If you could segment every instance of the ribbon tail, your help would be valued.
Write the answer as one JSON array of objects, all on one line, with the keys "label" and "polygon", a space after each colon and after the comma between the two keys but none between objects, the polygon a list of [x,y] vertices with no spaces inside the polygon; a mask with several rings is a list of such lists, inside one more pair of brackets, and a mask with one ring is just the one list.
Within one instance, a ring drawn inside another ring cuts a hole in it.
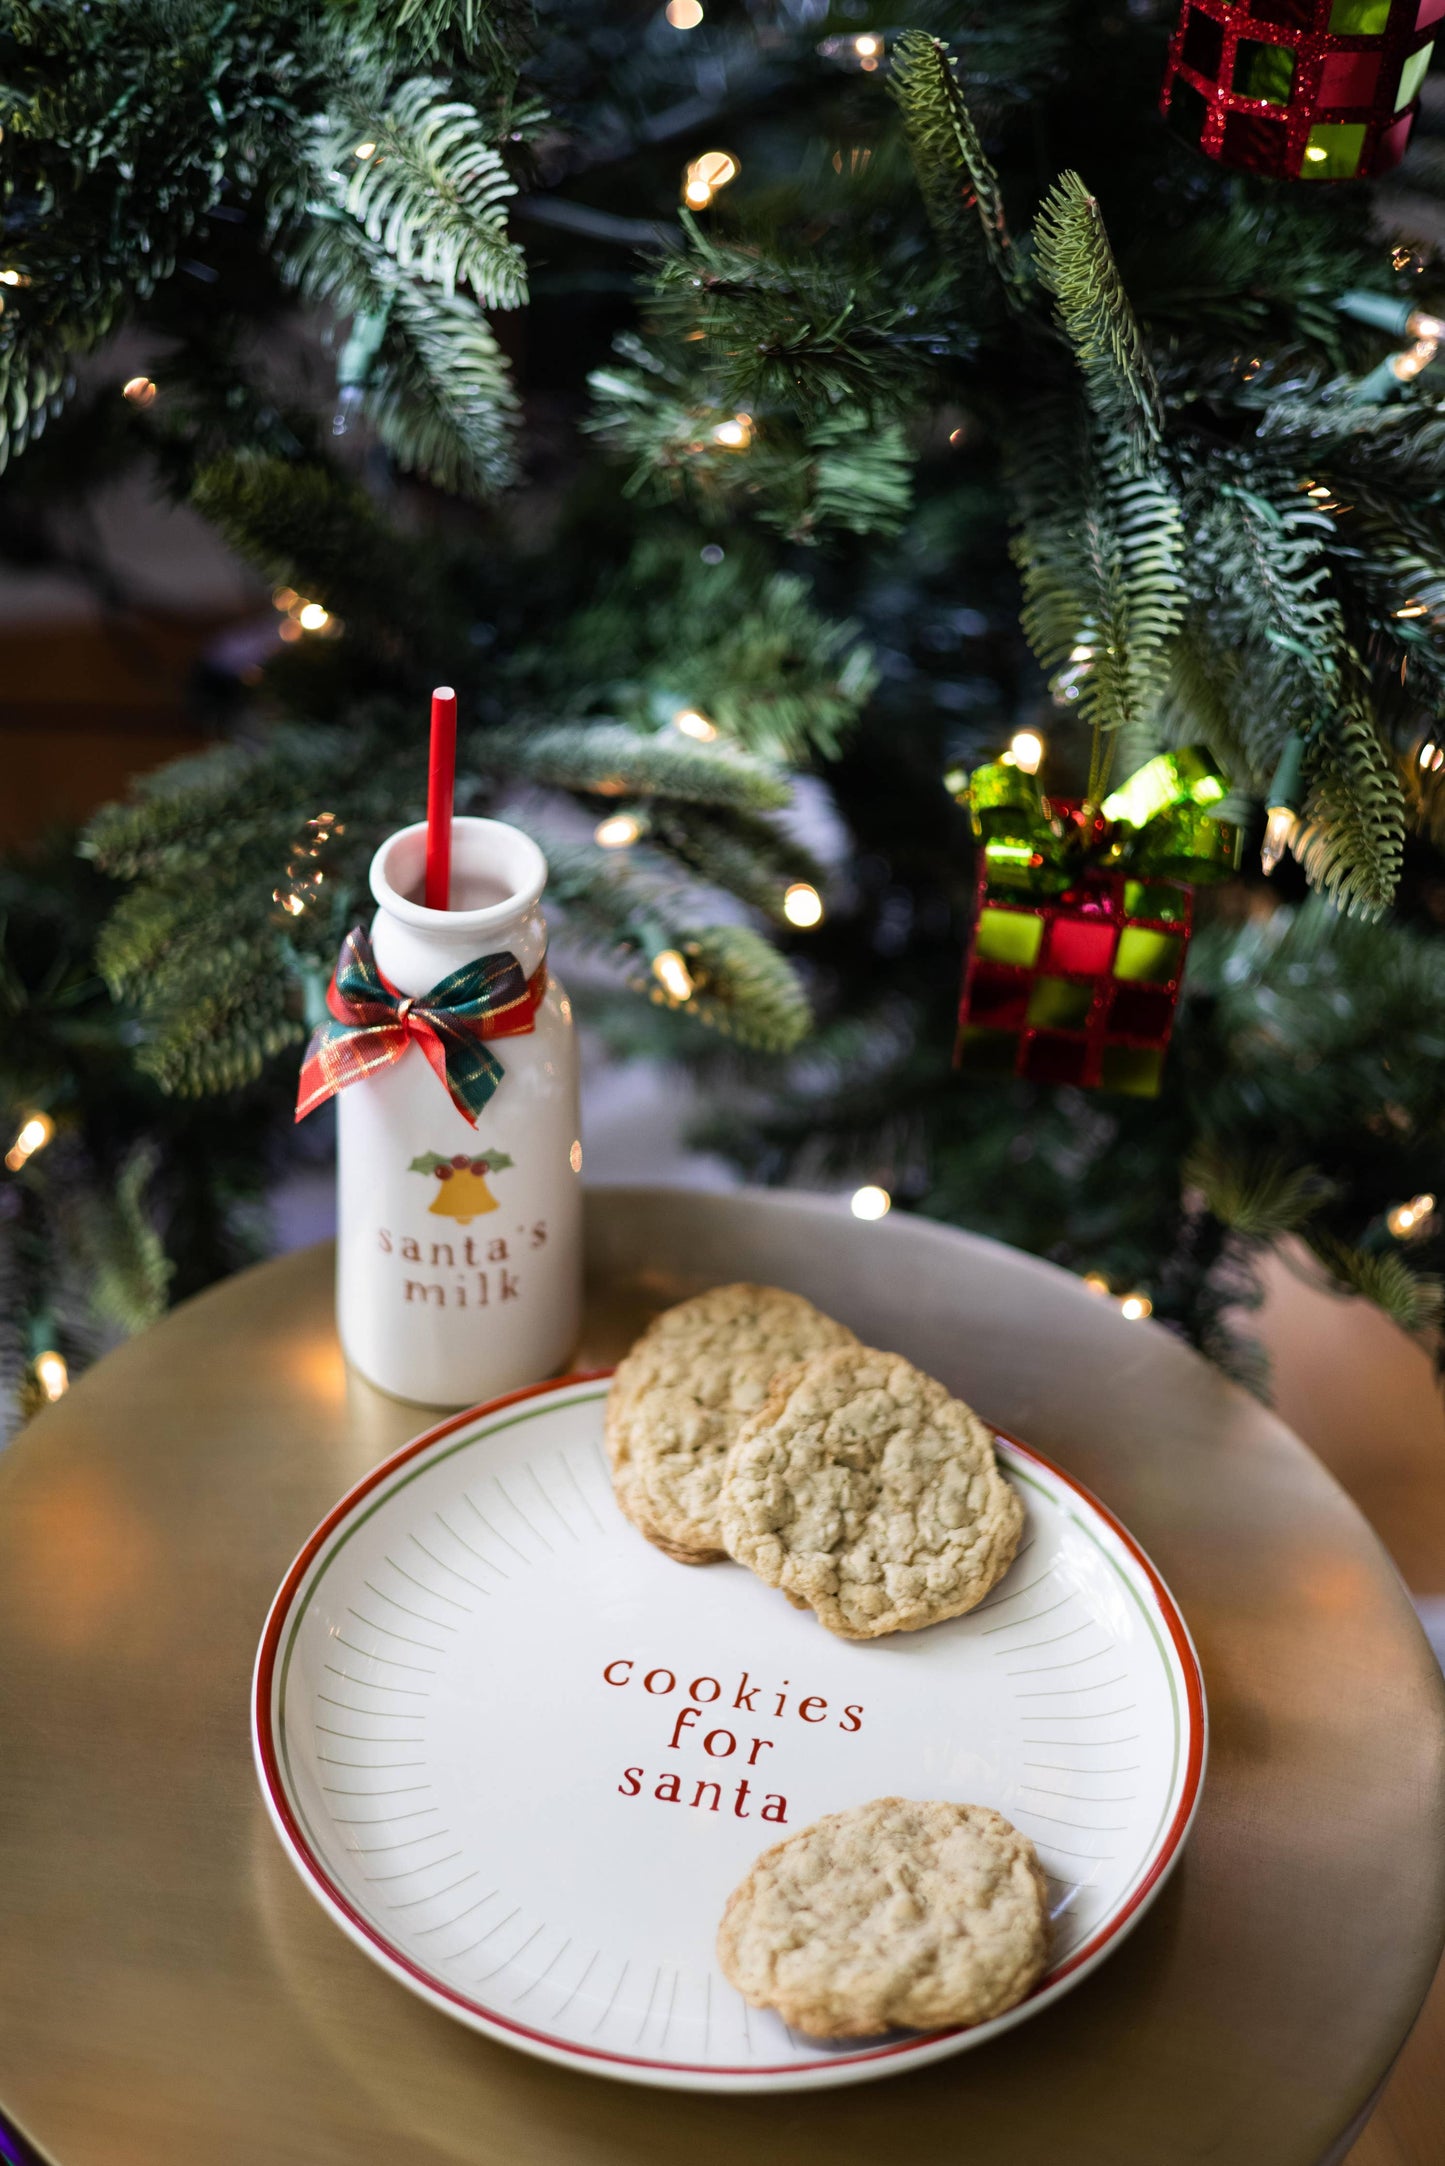
[{"label": "ribbon tail", "polygon": [[503,1078],[502,1064],[484,1045],[462,1032],[443,1034],[432,1017],[413,1012],[409,1020],[410,1031],[459,1112],[473,1128]]}]

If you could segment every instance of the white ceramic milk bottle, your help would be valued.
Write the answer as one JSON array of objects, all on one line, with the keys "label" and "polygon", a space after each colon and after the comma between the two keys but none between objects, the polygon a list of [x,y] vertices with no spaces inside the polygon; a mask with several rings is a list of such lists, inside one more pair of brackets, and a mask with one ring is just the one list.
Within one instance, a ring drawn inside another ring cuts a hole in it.
[{"label": "white ceramic milk bottle", "polygon": [[[529,1032],[487,1040],[504,1074],[472,1126],[416,1040],[401,1056],[338,1091],[338,1320],[344,1355],[365,1378],[398,1397],[440,1407],[483,1400],[563,1370],[580,1329],[581,1199],[577,1052],[570,1002],[551,974]],[[374,857],[369,882],[379,907],[370,932],[376,967],[398,994],[417,1001],[461,966],[507,951],[530,982],[546,957],[546,929],[538,904],[547,878],[546,860],[531,838],[499,821],[457,817],[452,828],[452,908],[440,911],[422,904],[426,830],[422,823],[391,835]]]}]

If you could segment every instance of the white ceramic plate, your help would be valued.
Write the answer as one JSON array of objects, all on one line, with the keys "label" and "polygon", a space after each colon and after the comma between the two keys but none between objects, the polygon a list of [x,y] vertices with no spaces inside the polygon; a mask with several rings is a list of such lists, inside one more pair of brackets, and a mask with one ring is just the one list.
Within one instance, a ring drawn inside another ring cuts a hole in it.
[{"label": "white ceramic plate", "polygon": [[[739,1567],[682,1568],[648,1546],[614,1506],[602,1443],[605,1377],[525,1391],[448,1421],[395,1453],[343,1499],[305,1546],[276,1597],[259,1649],[253,1697],[254,1751],[270,1816],[302,1876],[343,1929],[402,1984],[482,2032],[548,2059],[633,2081],[702,2090],[790,2089],[865,2080],[955,2053],[1023,2020],[1079,1981],[1134,1923],[1179,1854],[1200,1792],[1206,1716],[1198,1663],[1177,1607],[1136,1543],[1091,1497],[1024,1445],[1000,1438],[1000,1460],[1025,1497],[1029,1523],[1013,1569],[977,1612],[932,1629],[859,1644],[837,1639]],[[1054,1934],[1051,1970],[1028,2001],[976,2028],[826,2047],[745,2006],[717,1968],[713,1938],[727,1895],[757,1853],[820,1815],[885,1794],[989,1803],[1028,1832],[1048,1873]]]}]

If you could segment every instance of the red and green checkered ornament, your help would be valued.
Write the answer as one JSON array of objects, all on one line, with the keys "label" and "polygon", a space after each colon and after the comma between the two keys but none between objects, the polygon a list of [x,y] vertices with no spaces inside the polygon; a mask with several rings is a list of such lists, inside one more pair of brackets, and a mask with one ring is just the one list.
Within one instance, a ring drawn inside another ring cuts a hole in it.
[{"label": "red and green checkered ornament", "polygon": [[977,906],[960,1003],[956,1065],[965,1071],[1153,1096],[1159,1092],[1192,925],[1193,886],[1227,877],[1237,866],[1241,837],[1213,814],[1228,787],[1204,747],[1156,756],[1095,807],[1043,795],[1034,776],[1005,760],[977,768],[957,788],[979,840]]},{"label": "red and green checkered ornament", "polygon": [[1171,126],[1223,166],[1281,180],[1334,181],[1375,177],[1398,165],[1409,139],[1439,25],[1445,20],[1445,0],[1218,0],[1186,0],[1171,44],[1161,103]]}]

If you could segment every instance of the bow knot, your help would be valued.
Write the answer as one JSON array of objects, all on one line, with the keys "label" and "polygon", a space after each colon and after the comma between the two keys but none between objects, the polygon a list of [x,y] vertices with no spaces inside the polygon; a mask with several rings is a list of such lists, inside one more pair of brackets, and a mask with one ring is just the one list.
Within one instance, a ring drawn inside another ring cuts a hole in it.
[{"label": "bow knot", "polygon": [[1190,883],[1221,880],[1237,867],[1241,836],[1236,827],[1218,815],[1228,787],[1206,747],[1196,746],[1160,754],[1140,767],[1096,808],[1063,798],[1045,798],[1034,775],[1003,761],[989,763],[958,779],[955,794],[967,805],[976,837],[982,847],[988,885],[1046,894],[1061,892],[1085,867]]},{"label": "bow knot", "polygon": [[298,1122],[337,1091],[400,1060],[416,1042],[467,1122],[472,1126],[502,1080],[504,1068],[485,1042],[493,1038],[531,1033],[548,982],[545,957],[529,980],[512,953],[503,950],[465,964],[420,996],[404,995],[380,974],[366,930],[358,926],[345,937],[327,995],[328,1020],[313,1033],[303,1062],[296,1114]]}]

